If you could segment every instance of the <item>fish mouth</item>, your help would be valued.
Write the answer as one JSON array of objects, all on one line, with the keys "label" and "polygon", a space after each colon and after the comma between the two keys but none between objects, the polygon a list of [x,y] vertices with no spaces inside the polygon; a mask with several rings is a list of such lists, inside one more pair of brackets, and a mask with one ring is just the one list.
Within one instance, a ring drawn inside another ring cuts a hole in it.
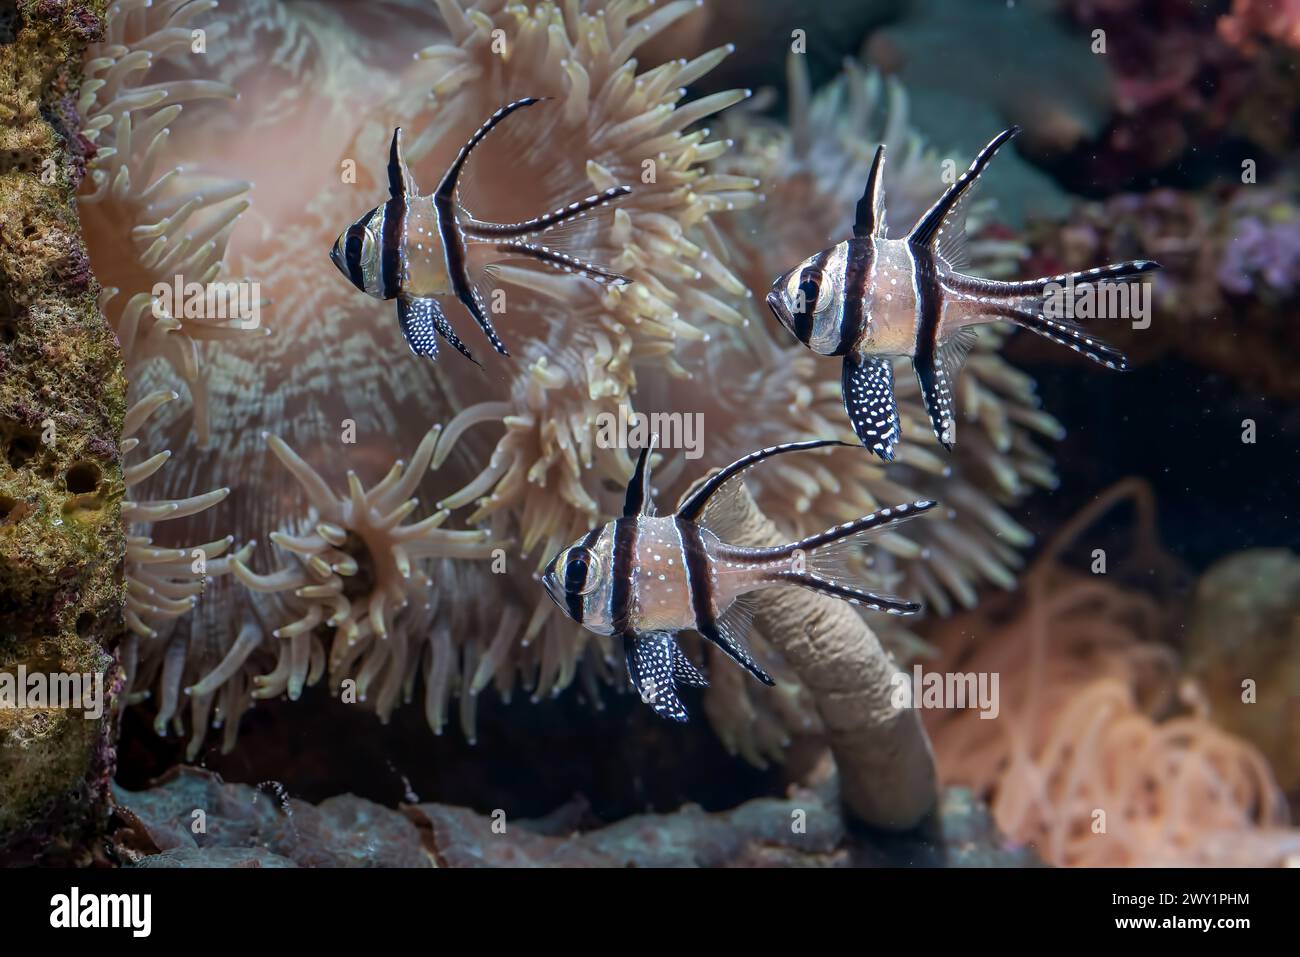
[{"label": "fish mouth", "polygon": [[784,303],[779,293],[774,289],[767,294],[766,302],[780,323],[788,329],[793,329],[793,317]]}]

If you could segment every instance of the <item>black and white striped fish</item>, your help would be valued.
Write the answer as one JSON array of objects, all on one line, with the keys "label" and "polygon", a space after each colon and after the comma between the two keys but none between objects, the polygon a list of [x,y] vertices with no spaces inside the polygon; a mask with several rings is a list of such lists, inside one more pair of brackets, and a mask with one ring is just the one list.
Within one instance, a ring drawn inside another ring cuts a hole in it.
[{"label": "black and white striped fish", "polygon": [[893,357],[910,356],[920,385],[923,402],[935,436],[950,451],[955,441],[954,385],[961,366],[974,340],[974,325],[1005,320],[1072,348],[1108,368],[1126,370],[1127,358],[1051,308],[1048,300],[1065,288],[1085,289],[1085,285],[1132,280],[1160,265],[1144,260],[1125,262],[1074,273],[1015,282],[999,282],[965,275],[957,271],[965,265],[965,206],[971,188],[999,148],[1019,131],[1014,127],[999,134],[979,154],[969,168],[919,220],[905,239],[887,239],[882,186],[884,146],[877,149],[863,197],[856,208],[853,238],[817,253],[777,279],[766,300],[780,322],[808,347],[822,355],[844,357],[842,384],[844,403],[859,441],[886,460],[892,460],[901,431],[893,390]]},{"label": "black and white striped fish", "polygon": [[753,612],[744,595],[766,587],[794,584],[896,616],[919,612],[920,604],[867,592],[846,581],[845,552],[864,537],[932,509],[933,501],[918,501],[889,507],[784,546],[757,548],[730,545],[725,539],[737,529],[736,497],[742,473],[764,459],[787,452],[848,444],[832,440],[814,440],[770,447],[741,458],[710,477],[672,515],[656,518],[650,492],[649,447],[643,448],[627,489],[623,517],[593,530],[560,552],[543,571],[542,582],[552,598],[571,618],[595,633],[622,638],[630,681],[644,701],[664,717],[684,722],[688,715],[676,692],[676,685],[707,686],[707,680],[678,646],[675,633],[693,628],[766,685],[774,682],[747,650],[746,638]]},{"label": "black and white striped fish", "polygon": [[437,335],[444,337],[460,353],[475,362],[445,316],[436,297],[453,295],[462,302],[499,354],[509,354],[488,317],[482,288],[471,274],[467,259],[472,248],[503,254],[502,258],[525,257],[603,284],[627,284],[630,280],[561,250],[550,231],[632,192],[627,186],[617,186],[529,220],[513,224],[478,221],[457,200],[457,186],[471,152],[495,126],[516,110],[541,102],[541,98],[528,97],[507,104],[493,113],[465,144],[431,196],[421,196],[401,154],[401,128],[394,129],[388,165],[389,200],[366,213],[340,235],[331,249],[331,261],[358,289],[381,300],[397,300],[399,321],[407,342],[415,354],[437,357]]}]

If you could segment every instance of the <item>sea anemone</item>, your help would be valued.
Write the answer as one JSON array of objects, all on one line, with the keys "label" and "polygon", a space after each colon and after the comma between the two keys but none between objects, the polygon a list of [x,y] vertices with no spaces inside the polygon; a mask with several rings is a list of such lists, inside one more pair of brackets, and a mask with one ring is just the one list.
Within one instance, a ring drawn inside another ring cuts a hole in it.
[{"label": "sea anemone", "polygon": [[[491,684],[505,698],[519,685],[540,699],[579,681],[594,699],[601,684],[623,682],[617,651],[560,616],[535,582],[536,571],[563,544],[615,513],[632,464],[628,448],[600,440],[600,419],[651,411],[703,415],[707,459],[688,471],[686,457],[666,452],[655,478],[663,493],[681,489],[710,466],[776,440],[845,433],[837,377],[781,339],[751,295],[809,249],[774,241],[756,252],[754,237],[775,237],[797,213],[832,230],[847,220],[866,157],[885,127],[897,152],[895,217],[907,218],[907,196],[931,196],[941,185],[936,159],[907,132],[899,94],[881,108],[882,83],[853,70],[832,96],[866,98],[869,107],[841,129],[821,105],[795,127],[836,128],[844,173],[810,178],[797,151],[780,146],[781,128],[767,123],[776,152],[744,139],[738,159],[722,162],[734,146],[699,123],[746,98],[739,90],[687,101],[685,89],[728,55],[727,48],[643,68],[634,54],[696,7],[693,2],[520,3],[438,1],[445,27],[411,25],[398,43],[419,56],[404,70],[378,69],[380,44],[367,36],[344,48],[303,22],[343,15],[331,7],[243,3],[223,19],[230,42],[212,64],[273,103],[294,102],[292,135],[261,136],[249,162],[263,175],[300,167],[302,155],[324,157],[259,201],[255,230],[222,225],[230,263],[257,262],[273,305],[275,336],[231,338],[201,349],[212,443],[186,443],[189,423],[174,415],[151,422],[152,434],[185,452],[148,481],[156,498],[185,498],[216,483],[233,489],[227,504],[161,530],[178,541],[236,538],[235,574],[214,579],[195,611],[177,626],[176,675],[206,696],[221,690],[228,748],[240,713],[256,697],[299,692],[328,669],[334,689],[360,692],[383,718],[424,679],[428,722],[438,731],[457,693],[462,724],[472,739],[475,696]],[[337,233],[380,195],[387,141],[398,124],[408,131],[407,161],[426,191],[475,127],[499,105],[525,95],[552,99],[509,118],[475,153],[460,198],[478,218],[517,221],[615,184],[634,191],[615,208],[581,221],[565,238],[589,257],[633,278],[631,286],[609,288],[510,264],[494,273],[506,307],[498,322],[513,357],[484,356],[486,373],[450,354],[434,364],[408,355],[390,305],[363,298],[331,271],[325,254]],[[756,483],[765,512],[790,533],[864,514],[881,502],[935,496],[948,504],[950,520],[882,539],[876,578],[926,598],[940,611],[975,602],[981,582],[1011,587],[1027,535],[1003,510],[1036,487],[1054,484],[1050,460],[1032,436],[1060,430],[1037,406],[1031,381],[998,359],[992,337],[972,356],[959,393],[972,432],[951,459],[933,445],[914,389],[898,389],[912,443],[886,468],[864,455],[833,474],[822,463],[766,470]],[[791,734],[821,728],[812,699],[761,634],[754,643],[780,684],[765,694],[719,676],[705,709],[730,747],[756,762],[780,758]],[[232,130],[248,106],[222,98],[205,129]],[[431,505],[423,522],[384,524],[409,497]],[[440,545],[414,553],[391,535],[417,526]],[[288,66],[271,69],[256,48],[271,42],[295,49]],[[166,145],[177,157],[206,132],[190,130]],[[92,247],[93,262],[115,263],[122,253],[103,243]],[[204,162],[216,170],[234,162],[213,147]],[[491,563],[466,558],[509,542]],[[412,466],[383,479],[413,447]],[[1009,246],[975,246],[1005,260]],[[132,205],[122,222],[149,217]]]},{"label": "sea anemone", "polygon": [[994,720],[984,720],[977,709],[926,712],[943,782],[969,786],[988,802],[1001,831],[1013,840],[1032,844],[1047,862],[1061,866],[1276,866],[1300,853],[1300,830],[1287,829],[1288,807],[1264,757],[1251,745],[1209,722],[1170,647],[1151,638],[1160,630],[1161,611],[1150,596],[1062,566],[1061,554],[1086,529],[1117,503],[1132,497],[1150,529],[1152,509],[1149,490],[1132,482],[1113,487],[1066,527],[1024,576],[1020,591],[1007,602],[995,602],[942,623],[930,636],[941,653],[928,667],[942,673],[986,673],[999,675],[999,712]]},{"label": "sea anemone", "polygon": [[[193,610],[211,579],[229,573],[229,559],[224,557],[234,539],[230,536],[200,545],[161,547],[152,538],[156,523],[182,520],[216,506],[230,495],[227,487],[178,500],[138,500],[131,497],[172,458],[170,449],[158,452],[139,462],[125,461],[140,445],[139,434],[153,413],[179,396],[174,392],[157,391],[145,396],[127,411],[123,426],[124,479],[128,497],[122,505],[122,518],[127,527],[125,571],[127,590],[125,617],[128,630],[120,654],[127,680],[125,691],[129,701],[142,701],[156,685],[157,693],[156,731],[162,735],[173,721],[178,732],[183,726],[178,711],[184,666],[195,656],[189,655],[185,637],[176,631],[177,624]],[[191,698],[193,726],[198,729],[190,747],[193,755],[207,730],[207,718],[215,688],[203,688]]]},{"label": "sea anemone", "polygon": [[168,162],[170,127],[181,115],[185,104],[211,98],[234,98],[235,90],[220,81],[201,79],[145,82],[157,63],[179,50],[190,51],[196,19],[218,6],[215,0],[115,0],[107,14],[105,40],[88,48],[79,110],[83,118],[82,134],[95,148],[79,204],[83,228],[103,290],[100,302],[121,343],[128,375],[134,377],[151,358],[164,357],[189,390],[195,425],[201,443],[207,440],[207,375],[202,362],[203,344],[239,335],[263,334],[235,318],[179,317],[152,293],[158,283],[171,287],[176,276],[197,284],[208,284],[222,273],[226,244],[240,214],[248,208],[248,182],[197,176]]}]

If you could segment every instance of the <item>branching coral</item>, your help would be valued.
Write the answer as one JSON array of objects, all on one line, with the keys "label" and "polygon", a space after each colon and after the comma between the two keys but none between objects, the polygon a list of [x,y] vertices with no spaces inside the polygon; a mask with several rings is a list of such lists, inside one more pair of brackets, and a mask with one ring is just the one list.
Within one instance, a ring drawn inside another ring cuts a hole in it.
[{"label": "branching coral", "polygon": [[1151,505],[1146,488],[1122,483],[1076,518],[1038,560],[1009,608],[992,602],[980,611],[946,621],[932,637],[942,653],[929,668],[947,673],[989,672],[999,674],[1000,708],[995,720],[984,720],[976,709],[927,713],[943,781],[968,785],[987,799],[1001,830],[1014,840],[1032,843],[1047,862],[1063,865],[1277,865],[1300,854],[1300,831],[1285,828],[1288,809],[1265,760],[1253,746],[1223,731],[1180,700],[1188,698],[1172,649],[1148,638],[1159,629],[1160,610],[1150,597],[1062,567],[1060,554],[1117,501],[1133,496],[1150,521]]}]

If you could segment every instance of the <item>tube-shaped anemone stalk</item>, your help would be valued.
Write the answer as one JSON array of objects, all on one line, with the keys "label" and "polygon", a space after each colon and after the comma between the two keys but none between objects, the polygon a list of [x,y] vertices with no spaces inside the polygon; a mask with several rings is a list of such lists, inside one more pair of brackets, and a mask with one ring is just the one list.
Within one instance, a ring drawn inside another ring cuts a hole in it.
[{"label": "tube-shaped anemone stalk", "polygon": [[169,56],[190,51],[196,22],[217,6],[216,0],[115,0],[108,10],[105,39],[88,50],[79,108],[83,121],[82,133],[95,147],[84,192],[79,198],[84,235],[102,287],[101,304],[122,345],[129,376],[136,374],[148,359],[163,356],[190,391],[195,427],[201,442],[206,442],[208,390],[201,343],[267,333],[234,316],[182,315],[180,306],[154,296],[155,285],[208,284],[221,275],[227,242],[239,216],[248,208],[249,183],[196,176],[170,160],[171,126],[180,118],[185,104],[212,98],[233,98],[236,92],[228,85],[208,78],[147,82],[154,67]]}]

